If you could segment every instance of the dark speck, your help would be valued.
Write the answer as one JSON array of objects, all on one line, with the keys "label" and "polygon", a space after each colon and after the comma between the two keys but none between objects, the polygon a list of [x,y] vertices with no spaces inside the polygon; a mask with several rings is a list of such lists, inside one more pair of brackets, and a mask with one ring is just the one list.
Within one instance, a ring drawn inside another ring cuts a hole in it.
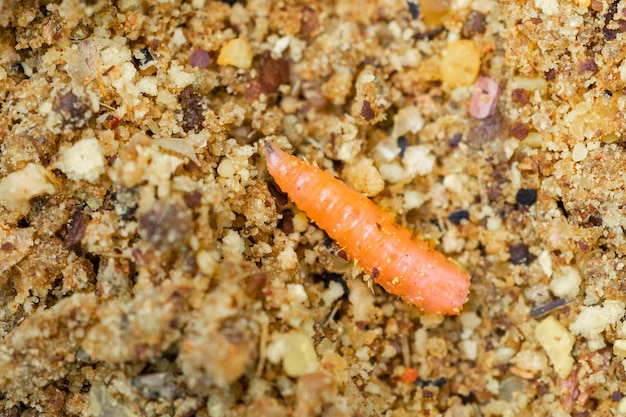
[{"label": "dark speck", "polygon": [[294,215],[291,211],[285,211],[282,213],[282,217],[279,221],[278,224],[278,228],[287,234],[293,233],[294,231],[293,221]]},{"label": "dark speck", "polygon": [[613,402],[617,402],[621,400],[623,398],[623,394],[619,391],[616,391],[611,394],[611,399]]},{"label": "dark speck", "polygon": [[170,202],[162,202],[158,201],[141,215],[139,219],[139,235],[152,246],[156,249],[164,253],[168,253],[180,248],[184,244],[184,240],[191,230],[192,222],[192,217],[189,209],[181,204]]},{"label": "dark speck", "polygon": [[555,79],[556,75],[556,71],[555,69],[551,69],[547,71],[544,74],[546,81],[551,81]]},{"label": "dark speck", "polygon": [[202,199],[202,194],[199,190],[195,190],[184,194],[183,199],[185,203],[188,207],[192,208],[200,206]]},{"label": "dark speck", "polygon": [[461,141],[463,137],[461,133],[456,133],[449,141],[449,145],[452,147],[456,147]]},{"label": "dark speck", "polygon": [[267,184],[269,192],[274,198],[276,202],[279,206],[283,206],[287,205],[289,201],[286,193],[285,193],[273,182],[268,182]]},{"label": "dark speck", "polygon": [[374,280],[378,278],[379,274],[379,272],[378,268],[373,268],[371,273],[370,278]]},{"label": "dark speck", "polygon": [[465,38],[469,38],[476,35],[483,35],[486,31],[486,17],[483,13],[476,11],[471,11],[468,15],[466,19],[463,24],[462,30],[462,34]]},{"label": "dark speck", "polygon": [[147,65],[154,60],[154,59],[147,46],[143,48],[135,51],[133,55],[133,61],[138,68],[141,68]]},{"label": "dark speck", "polygon": [[516,196],[516,200],[518,204],[525,206],[532,206],[536,201],[537,197],[537,193],[535,189],[530,189],[522,188],[517,192]]},{"label": "dark speck", "polygon": [[193,131],[198,132],[202,127],[202,122],[204,121],[203,108],[201,104],[201,97],[195,91],[191,85],[184,88],[179,95],[179,100],[182,106],[183,112],[183,128],[185,132]]},{"label": "dark speck", "polygon": [[411,15],[412,19],[417,20],[420,16],[420,11],[419,4],[415,2],[411,1],[408,1],[407,4],[409,11]]},{"label": "dark speck", "polygon": [[511,258],[510,259],[511,263],[515,265],[519,265],[524,264],[528,265],[535,260],[535,256],[529,252],[529,249],[527,245],[523,243],[510,244],[509,249]]},{"label": "dark speck", "polygon": [[427,380],[423,379],[419,376],[417,380],[416,379],[416,384],[422,387],[429,386],[435,386],[439,388],[440,388],[447,382],[447,378],[446,377],[442,377],[435,379],[431,380]]},{"label": "dark speck", "polygon": [[551,301],[546,304],[539,306],[533,307],[530,312],[530,316],[535,319],[542,317],[561,307],[563,307],[566,303],[564,299],[557,299],[552,301]]},{"label": "dark speck", "polygon": [[454,224],[459,224],[464,220],[469,220],[469,211],[467,210],[458,210],[453,212],[448,215],[448,220]]},{"label": "dark speck", "polygon": [[77,127],[82,127],[91,116],[91,112],[89,107],[81,98],[77,96],[71,91],[66,91],[64,92],[59,92],[53,102],[53,110],[62,117],[65,125],[69,125]]},{"label": "dark speck", "polygon": [[64,241],[64,247],[69,248],[79,243],[82,239],[85,233],[86,229],[86,224],[85,219],[83,213],[83,206],[77,210],[73,214],[67,225],[67,232]]},{"label": "dark speck", "polygon": [[361,115],[366,121],[370,121],[371,120],[375,117],[375,114],[369,102],[369,101],[364,100],[363,103],[361,111]]},{"label": "dark speck", "polygon": [[400,149],[400,153],[399,155],[402,159],[408,146],[408,140],[405,135],[401,136],[397,139],[397,144]]},{"label": "dark speck", "polygon": [[593,226],[598,226],[596,227],[602,226],[603,222],[602,218],[597,216],[592,216],[594,215],[590,216],[589,217],[589,223]]}]

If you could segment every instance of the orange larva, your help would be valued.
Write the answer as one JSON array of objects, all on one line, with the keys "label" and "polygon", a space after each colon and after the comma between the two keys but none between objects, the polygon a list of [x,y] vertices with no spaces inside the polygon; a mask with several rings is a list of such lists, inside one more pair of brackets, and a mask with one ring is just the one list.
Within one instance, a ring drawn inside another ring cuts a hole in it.
[{"label": "orange larva", "polygon": [[265,156],[268,169],[279,187],[320,227],[343,248],[350,258],[355,259],[362,269],[387,291],[420,308],[429,313],[458,314],[469,296],[470,276],[442,254],[434,250],[424,241],[413,239],[409,231],[395,223],[391,215],[382,210],[366,197],[320,169],[288,154],[269,141],[262,141],[261,149]]}]

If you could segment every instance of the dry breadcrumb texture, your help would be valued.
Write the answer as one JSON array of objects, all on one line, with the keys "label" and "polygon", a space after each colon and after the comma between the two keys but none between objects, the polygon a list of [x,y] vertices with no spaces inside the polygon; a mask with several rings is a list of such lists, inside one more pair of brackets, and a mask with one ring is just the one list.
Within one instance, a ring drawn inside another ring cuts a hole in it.
[{"label": "dry breadcrumb texture", "polygon": [[[614,0],[337,1],[74,1],[0,0],[0,415],[293,416],[603,416],[626,415],[625,237],[626,218],[625,163],[626,5]],[[286,197],[268,175],[257,144],[267,136],[282,148],[346,181],[390,213],[410,231],[461,263],[473,275],[470,299],[458,317],[429,316],[385,293]],[[497,97],[480,88],[497,84]]]}]

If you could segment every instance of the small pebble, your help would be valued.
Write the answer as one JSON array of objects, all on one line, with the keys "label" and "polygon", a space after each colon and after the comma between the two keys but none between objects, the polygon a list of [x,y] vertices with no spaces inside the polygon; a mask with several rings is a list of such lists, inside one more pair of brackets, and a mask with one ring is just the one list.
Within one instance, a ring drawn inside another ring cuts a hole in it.
[{"label": "small pebble", "polygon": [[535,203],[537,198],[537,194],[536,190],[532,189],[521,188],[516,195],[516,200],[518,204],[529,207]]},{"label": "small pebble", "polygon": [[458,210],[453,212],[448,215],[448,219],[454,224],[459,224],[464,220],[469,220],[469,211],[467,210]]}]

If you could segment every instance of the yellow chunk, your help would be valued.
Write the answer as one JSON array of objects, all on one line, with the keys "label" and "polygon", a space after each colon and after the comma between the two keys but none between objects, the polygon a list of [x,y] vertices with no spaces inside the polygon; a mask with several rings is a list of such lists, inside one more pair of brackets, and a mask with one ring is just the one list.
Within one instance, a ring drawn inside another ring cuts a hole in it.
[{"label": "yellow chunk", "polygon": [[453,88],[461,86],[468,86],[474,83],[480,68],[480,54],[478,48],[472,40],[460,40],[451,43],[443,50],[441,64],[441,74],[443,82]]},{"label": "yellow chunk", "polygon": [[239,68],[248,69],[251,67],[253,56],[249,43],[245,38],[238,38],[231,40],[221,48],[217,61],[218,65],[231,65]]},{"label": "yellow chunk", "polygon": [[285,351],[283,359],[283,368],[286,374],[291,377],[298,377],[316,370],[318,364],[316,352],[310,338],[303,333],[297,332],[291,332],[286,337]]}]

